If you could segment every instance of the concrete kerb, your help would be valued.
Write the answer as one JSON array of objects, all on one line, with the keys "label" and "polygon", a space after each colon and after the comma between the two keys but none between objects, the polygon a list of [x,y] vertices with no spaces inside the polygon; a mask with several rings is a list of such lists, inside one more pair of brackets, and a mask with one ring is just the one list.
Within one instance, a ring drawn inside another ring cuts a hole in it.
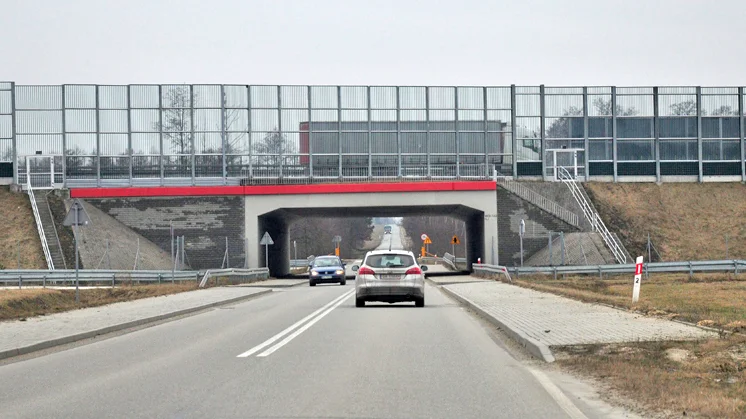
[{"label": "concrete kerb", "polygon": [[522,332],[507,325],[478,306],[478,305],[467,298],[462,296],[456,292],[449,289],[446,287],[442,286],[439,288],[461,303],[467,306],[494,325],[503,330],[512,338],[523,346],[533,355],[543,360],[548,363],[554,362],[555,358],[551,352],[550,347],[527,336]]},{"label": "concrete kerb", "polygon": [[466,281],[444,282],[436,282],[434,281],[430,278],[426,277],[425,279],[430,285],[435,286],[439,286],[452,285],[468,283],[478,283],[485,282],[485,279],[480,278],[476,277],[473,281]]},{"label": "concrete kerb", "polygon": [[0,360],[30,353],[102,335],[168,319],[200,311],[217,306],[225,305],[251,299],[265,295],[272,292],[271,288],[256,293],[215,302],[172,312],[135,320],[81,333],[50,340],[23,347],[2,351],[0,351]]}]

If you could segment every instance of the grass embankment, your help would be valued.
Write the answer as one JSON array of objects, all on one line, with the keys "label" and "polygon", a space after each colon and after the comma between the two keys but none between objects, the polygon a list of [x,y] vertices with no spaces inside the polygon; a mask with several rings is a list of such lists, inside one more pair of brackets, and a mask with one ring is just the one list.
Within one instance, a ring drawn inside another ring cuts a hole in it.
[{"label": "grass embankment", "polygon": [[197,289],[197,285],[193,282],[186,284],[136,285],[113,288],[80,289],[80,303],[75,303],[75,289],[6,289],[0,290],[0,321],[23,319],[30,317],[50,314],[82,308],[95,307],[114,303],[178,293]]},{"label": "grass embankment", "polygon": [[[584,185],[596,208],[609,229],[618,234],[632,256],[647,255],[646,246],[648,232],[663,261],[746,259],[746,186],[739,183],[670,183],[659,185],[644,183],[609,183],[589,182]],[[728,241],[726,249],[726,234]]]},{"label": "grass embankment", "polygon": [[685,275],[653,275],[649,280],[643,279],[640,301],[633,304],[631,300],[632,280],[628,276],[601,280],[590,277],[571,277],[555,280],[551,277],[513,278],[516,285],[553,293],[588,302],[604,303],[646,314],[696,323],[720,330],[720,337],[699,342],[659,342],[578,346],[554,348],[559,364],[576,372],[599,379],[610,387],[662,417],[681,417],[685,411],[687,416],[721,418],[746,418],[746,306],[746,277],[736,278],[732,275],[700,275],[690,279]]},{"label": "grass embankment", "polygon": [[20,269],[46,269],[44,258],[39,237],[37,231],[31,206],[28,196],[22,193],[11,193],[8,186],[1,186],[0,191],[0,211],[3,221],[2,232],[0,236],[0,269],[18,269],[20,260]]}]

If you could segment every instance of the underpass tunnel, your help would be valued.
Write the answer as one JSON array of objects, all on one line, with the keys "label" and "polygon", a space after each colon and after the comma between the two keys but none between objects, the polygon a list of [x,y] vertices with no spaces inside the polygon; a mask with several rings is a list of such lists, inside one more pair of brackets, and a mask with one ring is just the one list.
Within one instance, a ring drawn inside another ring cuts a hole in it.
[{"label": "underpass tunnel", "polygon": [[[311,222],[313,218],[378,217],[392,217],[443,216],[453,217],[464,222],[466,226],[466,237],[461,238],[468,268],[480,258],[485,264],[485,212],[480,210],[463,205],[411,205],[405,206],[330,207],[280,208],[258,216],[256,225],[257,244],[266,231],[272,238],[275,244],[268,246],[270,274],[275,277],[289,275],[291,271],[290,260],[293,256],[289,230],[294,223]],[[422,243],[417,240],[420,232],[408,232],[414,241],[408,249],[418,254]],[[259,266],[265,266],[265,246],[260,245],[257,253]],[[496,249],[497,227],[488,234]],[[334,249],[329,242],[330,250]]]}]

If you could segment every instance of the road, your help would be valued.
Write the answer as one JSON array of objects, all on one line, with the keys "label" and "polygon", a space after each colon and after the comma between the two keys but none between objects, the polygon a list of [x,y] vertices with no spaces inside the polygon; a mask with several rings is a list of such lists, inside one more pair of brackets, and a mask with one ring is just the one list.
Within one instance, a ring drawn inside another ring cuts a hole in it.
[{"label": "road", "polygon": [[364,308],[354,307],[353,284],[302,286],[279,291],[260,298],[29,359],[0,366],[0,415],[4,418],[154,418],[567,418],[566,412],[527,365],[515,359],[478,320],[434,287],[427,286],[427,307],[417,309],[411,304],[370,304]]}]

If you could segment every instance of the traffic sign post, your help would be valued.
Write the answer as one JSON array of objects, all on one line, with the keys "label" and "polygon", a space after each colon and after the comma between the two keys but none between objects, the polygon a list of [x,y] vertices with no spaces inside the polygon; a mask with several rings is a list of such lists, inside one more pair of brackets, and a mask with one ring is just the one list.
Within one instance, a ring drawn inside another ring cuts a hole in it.
[{"label": "traffic sign post", "polygon": [[457,235],[454,235],[452,238],[451,242],[452,246],[452,253],[455,259],[456,256],[455,247],[455,245],[460,244],[460,241]]},{"label": "traffic sign post", "polygon": [[74,230],[75,258],[75,297],[76,303],[80,303],[79,290],[79,260],[78,237],[78,226],[87,226],[90,222],[90,219],[82,203],[79,199],[75,199],[72,204],[63,222],[63,225],[68,226],[72,226]]},{"label": "traffic sign post", "polygon": [[333,238],[332,242],[335,244],[335,256],[339,257],[340,255],[340,244],[342,240],[341,236],[337,235]]},{"label": "traffic sign post", "polygon": [[640,290],[642,273],[643,267],[643,255],[636,258],[635,273],[633,291],[633,302],[635,303],[639,301]]},{"label": "traffic sign post", "polygon": [[265,232],[261,240],[260,241],[260,245],[264,245],[265,247],[265,267],[269,268],[268,261],[268,246],[270,245],[274,245],[274,242],[268,232]]}]

